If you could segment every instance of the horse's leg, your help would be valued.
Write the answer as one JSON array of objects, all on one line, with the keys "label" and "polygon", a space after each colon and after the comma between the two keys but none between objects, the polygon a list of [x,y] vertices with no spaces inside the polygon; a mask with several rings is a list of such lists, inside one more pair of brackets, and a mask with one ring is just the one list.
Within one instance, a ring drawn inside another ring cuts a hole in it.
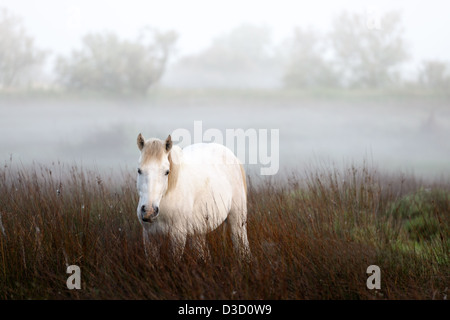
[{"label": "horse's leg", "polygon": [[147,230],[143,229],[143,238],[144,248],[145,254],[148,260],[152,263],[158,261],[159,261],[160,255],[160,241],[158,241],[154,235],[149,233]]},{"label": "horse's leg", "polygon": [[249,262],[251,257],[251,253],[247,236],[247,210],[245,202],[238,204],[233,204],[227,219],[230,230],[231,236],[232,241],[234,249],[241,261]]},{"label": "horse's leg", "polygon": [[191,238],[191,242],[193,250],[195,250],[197,257],[199,257],[205,262],[209,261],[210,259],[210,255],[209,250],[206,243],[206,235],[202,234],[196,234],[189,238]]},{"label": "horse's leg", "polygon": [[173,258],[175,262],[179,262],[181,260],[184,250],[186,242],[187,234],[184,232],[179,231],[175,231],[170,233],[170,241],[171,253]]}]

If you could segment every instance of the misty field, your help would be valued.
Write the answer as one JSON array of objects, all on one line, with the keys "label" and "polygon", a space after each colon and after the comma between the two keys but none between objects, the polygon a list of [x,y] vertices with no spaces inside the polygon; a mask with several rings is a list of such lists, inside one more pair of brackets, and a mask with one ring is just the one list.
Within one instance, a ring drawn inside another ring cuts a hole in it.
[{"label": "misty field", "polygon": [[[0,299],[446,299],[450,283],[449,231],[450,211],[450,184],[446,181],[425,182],[408,175],[385,175],[369,165],[352,165],[342,168],[319,166],[295,173],[281,181],[249,177],[248,210],[248,235],[253,257],[251,264],[240,264],[234,254],[229,236],[224,225],[207,236],[210,258],[206,264],[189,245],[180,263],[176,264],[165,254],[160,261],[151,263],[146,260],[142,244],[142,231],[135,212],[137,201],[134,174],[124,170],[106,174],[63,163],[55,163],[43,166],[22,166],[6,161],[0,170]],[[78,265],[81,270],[81,290],[69,290],[66,286],[68,265]],[[381,290],[369,290],[365,284],[369,275],[365,272],[371,264],[381,268]]]},{"label": "misty field", "polygon": [[[220,91],[170,90],[161,90],[144,99],[119,99],[55,96],[0,97],[0,159],[9,159],[11,155],[15,161],[30,166],[34,161],[47,164],[58,160],[79,165],[86,169],[96,167],[104,173],[122,167],[135,168],[139,154],[135,141],[140,132],[145,136],[163,139],[178,129],[186,129],[194,136],[194,122],[201,120],[204,134],[208,129],[219,129],[224,136],[227,129],[279,130],[279,162],[280,174],[303,169],[304,164],[330,160],[337,163],[367,158],[375,163],[385,172],[412,172],[418,177],[448,177],[450,172],[450,146],[448,138],[450,134],[450,111],[447,98],[377,94],[334,92],[319,92],[316,96],[311,93],[266,90],[254,91],[224,90]],[[248,171],[259,170],[261,166],[250,164],[242,159]]]}]

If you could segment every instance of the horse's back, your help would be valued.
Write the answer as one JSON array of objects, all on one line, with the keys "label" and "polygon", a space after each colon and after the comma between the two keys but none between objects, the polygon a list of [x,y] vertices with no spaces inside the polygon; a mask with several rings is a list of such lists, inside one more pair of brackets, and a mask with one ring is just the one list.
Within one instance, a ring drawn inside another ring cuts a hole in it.
[{"label": "horse's back", "polygon": [[183,162],[190,164],[213,165],[220,164],[239,164],[238,158],[234,155],[232,151],[226,147],[220,144],[214,143],[196,143],[198,144],[189,145],[183,149]]},{"label": "horse's back", "polygon": [[230,149],[222,145],[215,143],[199,143],[188,146],[183,149],[183,162],[186,166],[191,167],[191,171],[201,171],[196,173],[197,176],[215,180],[225,179],[233,184],[240,180],[244,179],[244,186],[245,184],[245,175],[243,172],[242,166],[239,160]]},{"label": "horse's back", "polygon": [[[237,202],[246,205],[246,187],[245,174],[239,160],[230,149],[222,145],[214,143],[201,143],[191,145],[183,149],[183,162],[189,169],[191,179],[195,180],[201,190],[199,198],[202,198],[202,206],[209,207],[208,205],[204,206],[205,202],[210,202],[221,207],[228,213],[231,209],[232,205]],[[209,192],[204,192],[206,188]]]}]

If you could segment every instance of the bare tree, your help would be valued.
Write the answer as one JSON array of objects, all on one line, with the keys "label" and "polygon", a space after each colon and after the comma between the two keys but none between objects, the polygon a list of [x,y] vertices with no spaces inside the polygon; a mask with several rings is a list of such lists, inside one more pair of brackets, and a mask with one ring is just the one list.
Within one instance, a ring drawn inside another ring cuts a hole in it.
[{"label": "bare tree", "polygon": [[450,90],[450,67],[448,63],[443,61],[433,60],[423,61],[419,73],[419,84],[425,87],[430,89],[442,91],[446,91]]},{"label": "bare tree", "polygon": [[330,36],[337,64],[341,78],[346,85],[353,87],[383,87],[393,85],[399,78],[399,72],[398,68],[408,57],[399,13],[391,12],[379,17],[379,20],[375,27],[369,27],[366,14],[352,14],[344,12],[334,22]]},{"label": "bare tree", "polygon": [[82,49],[73,51],[70,57],[59,57],[55,67],[58,79],[62,85],[70,90],[87,91],[122,94],[145,94],[149,88],[158,82],[163,74],[168,60],[178,36],[172,31],[163,33],[149,28],[144,28],[135,41],[123,40],[113,33],[97,34],[87,34],[82,41]]},{"label": "bare tree", "polygon": [[294,31],[294,36],[288,41],[287,46],[288,58],[284,78],[284,85],[291,88],[325,88],[338,86],[338,80],[336,72],[333,68],[332,62],[324,56],[327,49],[324,37],[316,31],[312,29],[306,29],[296,28]]},{"label": "bare tree", "polygon": [[16,16],[12,15],[5,9],[0,9],[0,87],[7,88],[16,87],[29,84],[33,79],[33,71],[42,66],[46,56],[44,51],[40,50],[35,47],[33,39],[27,35],[20,19]]}]

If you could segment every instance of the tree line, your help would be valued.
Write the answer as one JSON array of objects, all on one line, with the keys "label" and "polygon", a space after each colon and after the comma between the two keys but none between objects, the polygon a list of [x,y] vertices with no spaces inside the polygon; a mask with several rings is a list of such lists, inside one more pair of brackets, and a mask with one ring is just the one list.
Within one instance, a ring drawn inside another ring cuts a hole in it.
[{"label": "tree line", "polygon": [[[447,61],[433,60],[422,61],[414,79],[406,79],[402,72],[402,67],[410,57],[400,15],[393,11],[380,16],[375,26],[369,25],[365,14],[343,12],[333,20],[330,32],[324,33],[310,27],[296,27],[290,38],[276,45],[272,43],[269,28],[265,26],[243,25],[215,38],[208,47],[197,53],[182,57],[172,65],[172,77],[179,77],[184,84],[227,86],[272,86],[278,83],[287,88],[296,89],[335,88],[357,89],[362,88],[377,89],[401,87],[407,85],[447,92],[450,88],[450,68]],[[67,91],[142,95],[160,81],[168,66],[168,62],[175,50],[178,34],[173,31],[162,31],[147,27],[140,30],[134,39],[123,39],[111,32],[86,34],[82,39],[81,48],[72,50],[70,54],[57,56],[53,63],[52,72],[55,78],[51,87]],[[28,35],[20,18],[4,9],[0,9],[0,90],[19,90],[37,85],[36,75],[40,74],[51,53],[37,47],[32,37]]]}]

